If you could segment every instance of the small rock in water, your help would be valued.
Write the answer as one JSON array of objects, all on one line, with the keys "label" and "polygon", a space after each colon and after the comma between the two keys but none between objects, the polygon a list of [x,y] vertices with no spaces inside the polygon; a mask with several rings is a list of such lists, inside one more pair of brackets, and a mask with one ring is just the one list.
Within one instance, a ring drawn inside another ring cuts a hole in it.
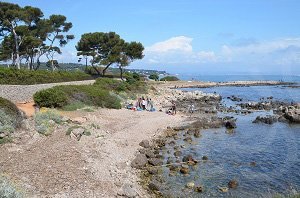
[{"label": "small rock in water", "polygon": [[228,121],[225,123],[225,127],[228,129],[231,129],[236,128],[236,123],[233,121]]},{"label": "small rock in water", "polygon": [[192,142],[192,138],[190,137],[188,137],[184,139],[184,141],[191,142]]},{"label": "small rock in water", "polygon": [[194,188],[195,185],[194,182],[190,182],[186,184],[186,187],[191,189]]},{"label": "small rock in water", "polygon": [[177,157],[182,155],[182,152],[180,151],[175,151],[174,153],[174,157],[175,155]]},{"label": "small rock in water", "polygon": [[252,161],[254,162],[250,162],[251,167],[252,166],[256,166],[256,162]]},{"label": "small rock in water", "polygon": [[204,190],[203,186],[195,186],[194,191],[197,192],[202,193]]},{"label": "small rock in water", "polygon": [[183,174],[188,174],[189,172],[189,168],[183,167],[181,167],[180,172]]},{"label": "small rock in water", "polygon": [[201,137],[200,131],[198,130],[194,132],[194,137],[198,138]]},{"label": "small rock in water", "polygon": [[207,156],[203,156],[202,159],[203,160],[208,160],[208,157]]},{"label": "small rock in water", "polygon": [[229,189],[226,187],[218,187],[218,189],[222,192],[228,192]]},{"label": "small rock in water", "polygon": [[236,188],[238,186],[238,182],[237,181],[233,179],[234,180],[230,180],[228,183],[228,187],[231,188]]}]

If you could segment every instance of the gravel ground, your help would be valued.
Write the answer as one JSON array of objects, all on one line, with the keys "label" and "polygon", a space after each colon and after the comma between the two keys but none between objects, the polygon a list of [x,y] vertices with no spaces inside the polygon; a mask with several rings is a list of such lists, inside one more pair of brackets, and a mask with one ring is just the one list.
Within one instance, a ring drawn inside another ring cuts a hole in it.
[{"label": "gravel ground", "polygon": [[46,84],[26,85],[0,85],[0,97],[2,97],[12,101],[13,102],[18,103],[32,102],[33,100],[33,95],[38,91],[49,88],[59,85],[82,85],[91,84],[95,82],[95,80],[87,80],[83,81],[75,81],[71,82],[53,83]]}]

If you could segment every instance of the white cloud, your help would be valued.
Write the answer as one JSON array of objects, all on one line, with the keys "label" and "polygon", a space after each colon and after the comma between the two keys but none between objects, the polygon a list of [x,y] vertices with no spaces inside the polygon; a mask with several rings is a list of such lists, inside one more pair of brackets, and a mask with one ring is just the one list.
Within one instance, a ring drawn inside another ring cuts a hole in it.
[{"label": "white cloud", "polygon": [[145,61],[148,63],[176,64],[197,63],[202,63],[207,62],[216,61],[216,54],[212,51],[201,51],[197,52],[193,50],[192,42],[193,38],[188,37],[184,36],[176,36],[178,37],[173,37],[167,40],[156,43],[151,46],[145,48]]},{"label": "white cloud", "polygon": [[187,37],[183,36],[179,36],[177,37],[173,37],[165,41],[159,42],[149,47],[147,47],[145,51],[148,52],[158,52],[156,53],[165,52],[175,51],[186,52],[192,52],[192,40],[194,39]]}]

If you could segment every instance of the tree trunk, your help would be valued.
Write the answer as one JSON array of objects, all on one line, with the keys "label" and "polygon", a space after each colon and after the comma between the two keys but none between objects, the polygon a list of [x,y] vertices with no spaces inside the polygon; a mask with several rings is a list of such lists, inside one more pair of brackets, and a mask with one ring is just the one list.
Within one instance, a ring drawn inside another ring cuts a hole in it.
[{"label": "tree trunk", "polygon": [[14,27],[12,25],[12,29],[14,37],[15,43],[16,57],[16,65],[19,70],[20,68],[20,60],[19,49],[18,36],[15,31]]},{"label": "tree trunk", "polygon": [[95,67],[93,62],[92,60],[91,65],[100,77],[101,74],[100,71],[96,68],[98,67]]},{"label": "tree trunk", "polygon": [[123,77],[123,70],[122,66],[119,66],[120,72],[120,76],[122,80],[124,80]]},{"label": "tree trunk", "polygon": [[105,75],[106,71],[112,63],[110,63],[103,69],[102,74],[104,77]]}]

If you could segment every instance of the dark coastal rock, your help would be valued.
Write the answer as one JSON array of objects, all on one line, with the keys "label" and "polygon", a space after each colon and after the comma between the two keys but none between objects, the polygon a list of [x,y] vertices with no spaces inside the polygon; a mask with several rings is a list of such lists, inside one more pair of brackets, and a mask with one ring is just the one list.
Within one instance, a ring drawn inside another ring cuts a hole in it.
[{"label": "dark coastal rock", "polygon": [[228,183],[228,187],[231,188],[236,188],[238,186],[238,182],[237,181],[233,179],[234,180],[230,180]]},{"label": "dark coastal rock", "polygon": [[150,150],[146,151],[145,152],[144,154],[145,154],[147,158],[154,158],[155,156],[154,152]]},{"label": "dark coastal rock", "polygon": [[154,175],[158,174],[159,170],[158,168],[154,167],[148,167],[147,170],[149,174]]},{"label": "dark coastal rock", "polygon": [[188,174],[189,172],[189,168],[185,167],[181,167],[180,170],[181,173],[184,174]]},{"label": "dark coastal rock", "polygon": [[143,154],[138,154],[132,162],[131,165],[131,167],[138,169],[141,169],[145,167],[148,162],[148,161],[147,157]]},{"label": "dark coastal rock", "polygon": [[176,145],[176,142],[175,141],[171,141],[168,143],[171,147],[172,146]]},{"label": "dark coastal rock", "polygon": [[286,107],[285,114],[284,112],[284,117],[292,123],[300,123],[300,109],[296,109],[295,107]]},{"label": "dark coastal rock", "polygon": [[208,157],[207,156],[203,156],[202,159],[203,160],[208,160]]},{"label": "dark coastal rock", "polygon": [[229,99],[232,101],[241,102],[242,100],[243,99],[236,96],[232,95],[232,96],[226,98]]},{"label": "dark coastal rock", "polygon": [[156,181],[152,181],[148,184],[148,188],[152,191],[159,191],[160,185],[160,183]]},{"label": "dark coastal rock", "polygon": [[187,131],[188,136],[189,135],[193,135],[194,133],[194,131],[190,129]]},{"label": "dark coastal rock", "polygon": [[148,140],[144,140],[139,143],[139,144],[141,147],[148,148],[150,147],[150,144]]},{"label": "dark coastal rock", "polygon": [[201,137],[200,130],[196,130],[194,133],[194,137],[197,138]]},{"label": "dark coastal rock", "polygon": [[204,187],[202,186],[195,186],[194,189],[195,192],[202,193],[204,191]]},{"label": "dark coastal rock", "polygon": [[180,167],[177,165],[170,165],[169,168],[170,171],[176,172],[180,170]]},{"label": "dark coastal rock", "polygon": [[191,137],[187,137],[182,140],[189,142],[192,142],[192,138]]},{"label": "dark coastal rock", "polygon": [[177,157],[182,155],[182,152],[180,151],[175,151],[174,153],[174,157],[175,155]]},{"label": "dark coastal rock", "polygon": [[179,126],[177,127],[173,127],[173,130],[176,131],[182,131],[186,129],[186,126]]},{"label": "dark coastal rock", "polygon": [[276,116],[275,116],[268,115],[264,117],[262,116],[257,116],[255,120],[254,119],[253,123],[262,123],[269,124],[273,124],[278,121],[278,117]]},{"label": "dark coastal rock", "polygon": [[228,129],[232,129],[236,128],[236,123],[232,120],[228,121],[225,122],[225,127]]},{"label": "dark coastal rock", "polygon": [[152,158],[148,160],[148,163],[151,165],[155,166],[159,166],[163,164],[163,161],[160,159],[156,158]]},{"label": "dark coastal rock", "polygon": [[193,155],[187,155],[183,157],[182,162],[194,161],[193,157],[191,156]]}]

